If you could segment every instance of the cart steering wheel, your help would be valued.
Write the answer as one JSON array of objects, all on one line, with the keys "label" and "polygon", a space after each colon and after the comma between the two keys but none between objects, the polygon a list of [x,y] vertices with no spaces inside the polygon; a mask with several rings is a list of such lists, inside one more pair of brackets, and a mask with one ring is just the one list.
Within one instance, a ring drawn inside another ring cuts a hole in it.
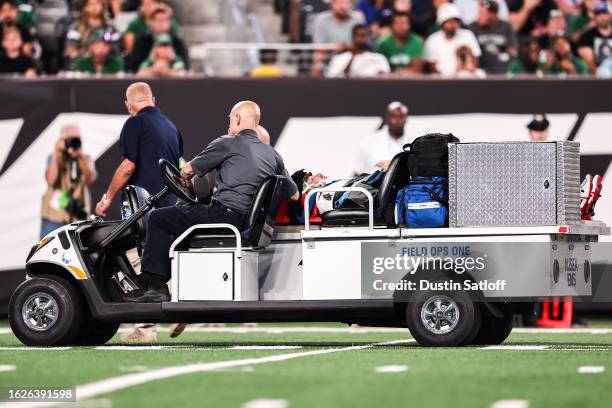
[{"label": "cart steering wheel", "polygon": [[186,201],[192,204],[196,204],[198,201],[191,182],[182,178],[178,169],[168,161],[164,159],[159,159],[159,165],[162,177],[170,191],[176,195],[181,199]]}]

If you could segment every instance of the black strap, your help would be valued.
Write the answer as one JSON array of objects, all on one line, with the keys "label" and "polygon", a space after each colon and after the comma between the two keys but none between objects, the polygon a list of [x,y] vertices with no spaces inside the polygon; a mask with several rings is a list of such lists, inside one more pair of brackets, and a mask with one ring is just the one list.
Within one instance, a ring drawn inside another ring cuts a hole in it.
[{"label": "black strap", "polygon": [[448,200],[446,200],[441,197],[431,189],[424,188],[423,190],[428,192],[430,196],[433,200],[438,202],[448,207]]}]

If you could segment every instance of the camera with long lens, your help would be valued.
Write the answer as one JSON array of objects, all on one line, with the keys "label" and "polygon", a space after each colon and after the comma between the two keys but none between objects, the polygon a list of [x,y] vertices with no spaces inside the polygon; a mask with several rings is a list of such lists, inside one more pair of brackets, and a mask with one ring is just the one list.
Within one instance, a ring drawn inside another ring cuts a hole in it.
[{"label": "camera with long lens", "polygon": [[65,139],[65,150],[67,150],[71,148],[76,150],[77,149],[81,148],[82,144],[81,139],[80,137],[70,137]]},{"label": "camera with long lens", "polygon": [[72,219],[82,220],[87,218],[87,214],[83,200],[71,198],[67,207],[66,210]]}]

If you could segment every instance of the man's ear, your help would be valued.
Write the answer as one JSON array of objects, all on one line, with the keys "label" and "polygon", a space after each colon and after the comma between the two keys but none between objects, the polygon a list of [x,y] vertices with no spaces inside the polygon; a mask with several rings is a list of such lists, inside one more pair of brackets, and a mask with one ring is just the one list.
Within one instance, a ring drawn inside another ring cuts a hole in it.
[{"label": "man's ear", "polygon": [[240,114],[236,114],[236,126],[239,127],[241,122],[241,118]]},{"label": "man's ear", "polygon": [[152,98],[152,103],[154,107],[156,103],[156,99],[153,95]]}]

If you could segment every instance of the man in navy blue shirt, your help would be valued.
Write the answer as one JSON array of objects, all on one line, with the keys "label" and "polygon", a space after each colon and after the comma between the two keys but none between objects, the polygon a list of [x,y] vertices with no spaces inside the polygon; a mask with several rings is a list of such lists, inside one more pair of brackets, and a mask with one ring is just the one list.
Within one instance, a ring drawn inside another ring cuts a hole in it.
[{"label": "man in navy blue shirt", "polygon": [[[180,133],[174,124],[155,107],[155,99],[148,84],[140,82],[131,85],[127,88],[125,105],[131,116],[124,124],[120,137],[120,148],[122,161],[115,172],[108,190],[97,204],[95,213],[103,217],[113,200],[126,184],[131,184],[144,188],[152,195],[157,193],[166,185],[162,179],[158,165],[159,159],[164,158],[178,167],[183,148],[183,141]],[[160,203],[160,207],[173,205],[176,201],[176,196],[169,194]]]}]

